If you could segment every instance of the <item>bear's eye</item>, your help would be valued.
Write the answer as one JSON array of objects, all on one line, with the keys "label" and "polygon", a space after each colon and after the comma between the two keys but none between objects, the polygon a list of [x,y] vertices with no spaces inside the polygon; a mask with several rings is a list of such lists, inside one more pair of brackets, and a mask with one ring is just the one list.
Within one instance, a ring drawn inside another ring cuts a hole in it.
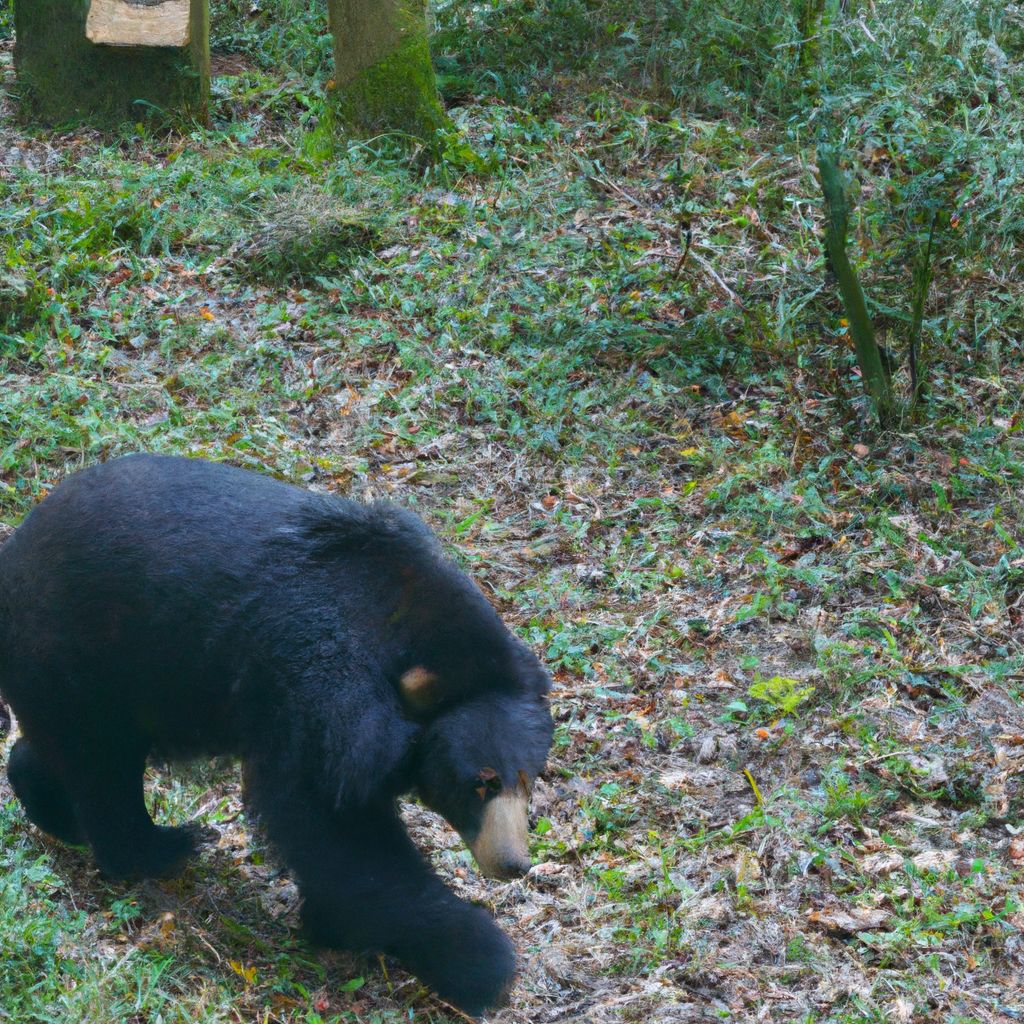
[{"label": "bear's eye", "polygon": [[476,788],[475,791],[481,800],[485,800],[488,795],[495,795],[501,791],[502,787],[501,779],[493,768],[486,767],[479,772],[477,778],[479,784]]}]

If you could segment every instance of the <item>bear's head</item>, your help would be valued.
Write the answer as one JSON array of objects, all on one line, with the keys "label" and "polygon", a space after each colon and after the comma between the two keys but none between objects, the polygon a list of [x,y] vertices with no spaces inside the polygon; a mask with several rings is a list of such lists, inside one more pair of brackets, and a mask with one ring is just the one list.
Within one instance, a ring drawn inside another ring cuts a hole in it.
[{"label": "bear's head", "polygon": [[[460,833],[485,876],[496,878],[513,878],[525,874],[531,866],[528,847],[528,803],[534,781],[542,769],[552,740],[553,723],[546,699],[547,678],[538,665],[527,683],[513,690],[487,690],[447,706],[441,705],[424,726],[416,747],[415,784],[423,803],[443,816]],[[436,684],[436,676],[420,666],[406,673],[402,682],[412,698],[421,697],[425,688]]]}]

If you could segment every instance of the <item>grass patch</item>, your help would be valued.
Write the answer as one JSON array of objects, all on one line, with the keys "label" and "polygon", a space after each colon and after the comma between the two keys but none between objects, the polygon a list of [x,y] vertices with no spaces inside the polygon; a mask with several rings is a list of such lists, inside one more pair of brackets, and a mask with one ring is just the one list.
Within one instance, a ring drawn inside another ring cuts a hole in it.
[{"label": "grass patch", "polygon": [[371,216],[359,209],[342,205],[332,197],[316,190],[301,189],[275,198],[260,210],[253,224],[244,229],[241,242],[233,254],[240,271],[256,278],[281,283],[331,279],[343,272],[352,250],[368,250],[376,234]]}]

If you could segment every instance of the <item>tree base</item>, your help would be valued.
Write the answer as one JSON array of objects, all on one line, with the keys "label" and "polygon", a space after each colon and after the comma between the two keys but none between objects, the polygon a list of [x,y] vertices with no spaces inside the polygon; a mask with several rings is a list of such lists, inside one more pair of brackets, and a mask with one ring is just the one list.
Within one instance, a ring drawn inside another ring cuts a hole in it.
[{"label": "tree base", "polygon": [[430,57],[423,0],[382,0],[367,4],[366,0],[330,0],[329,9],[336,61],[336,84],[332,93],[331,106],[338,121],[343,127],[360,136],[384,133],[404,135],[423,144],[431,151],[437,149],[438,131],[451,126],[440,101]]},{"label": "tree base", "polygon": [[184,46],[122,46],[94,44],[85,36],[90,0],[15,0],[15,61],[24,115],[51,125],[85,124],[108,129],[132,122],[167,123],[182,119],[206,121],[209,85],[208,0],[191,0],[188,44]]}]

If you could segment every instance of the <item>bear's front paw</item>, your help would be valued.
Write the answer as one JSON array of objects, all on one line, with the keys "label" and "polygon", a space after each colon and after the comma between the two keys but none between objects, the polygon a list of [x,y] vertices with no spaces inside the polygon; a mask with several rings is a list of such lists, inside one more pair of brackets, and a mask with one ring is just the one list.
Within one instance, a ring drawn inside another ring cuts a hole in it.
[{"label": "bear's front paw", "polygon": [[191,826],[179,827],[155,826],[136,842],[114,850],[95,850],[97,865],[104,876],[113,879],[167,879],[179,875],[195,852],[201,833],[197,827]]},{"label": "bear's front paw", "polygon": [[476,1017],[504,1005],[508,1000],[516,973],[516,954],[512,944],[485,910],[463,905],[463,911],[415,936],[415,940],[399,952],[400,958],[444,999],[469,1015]]}]

